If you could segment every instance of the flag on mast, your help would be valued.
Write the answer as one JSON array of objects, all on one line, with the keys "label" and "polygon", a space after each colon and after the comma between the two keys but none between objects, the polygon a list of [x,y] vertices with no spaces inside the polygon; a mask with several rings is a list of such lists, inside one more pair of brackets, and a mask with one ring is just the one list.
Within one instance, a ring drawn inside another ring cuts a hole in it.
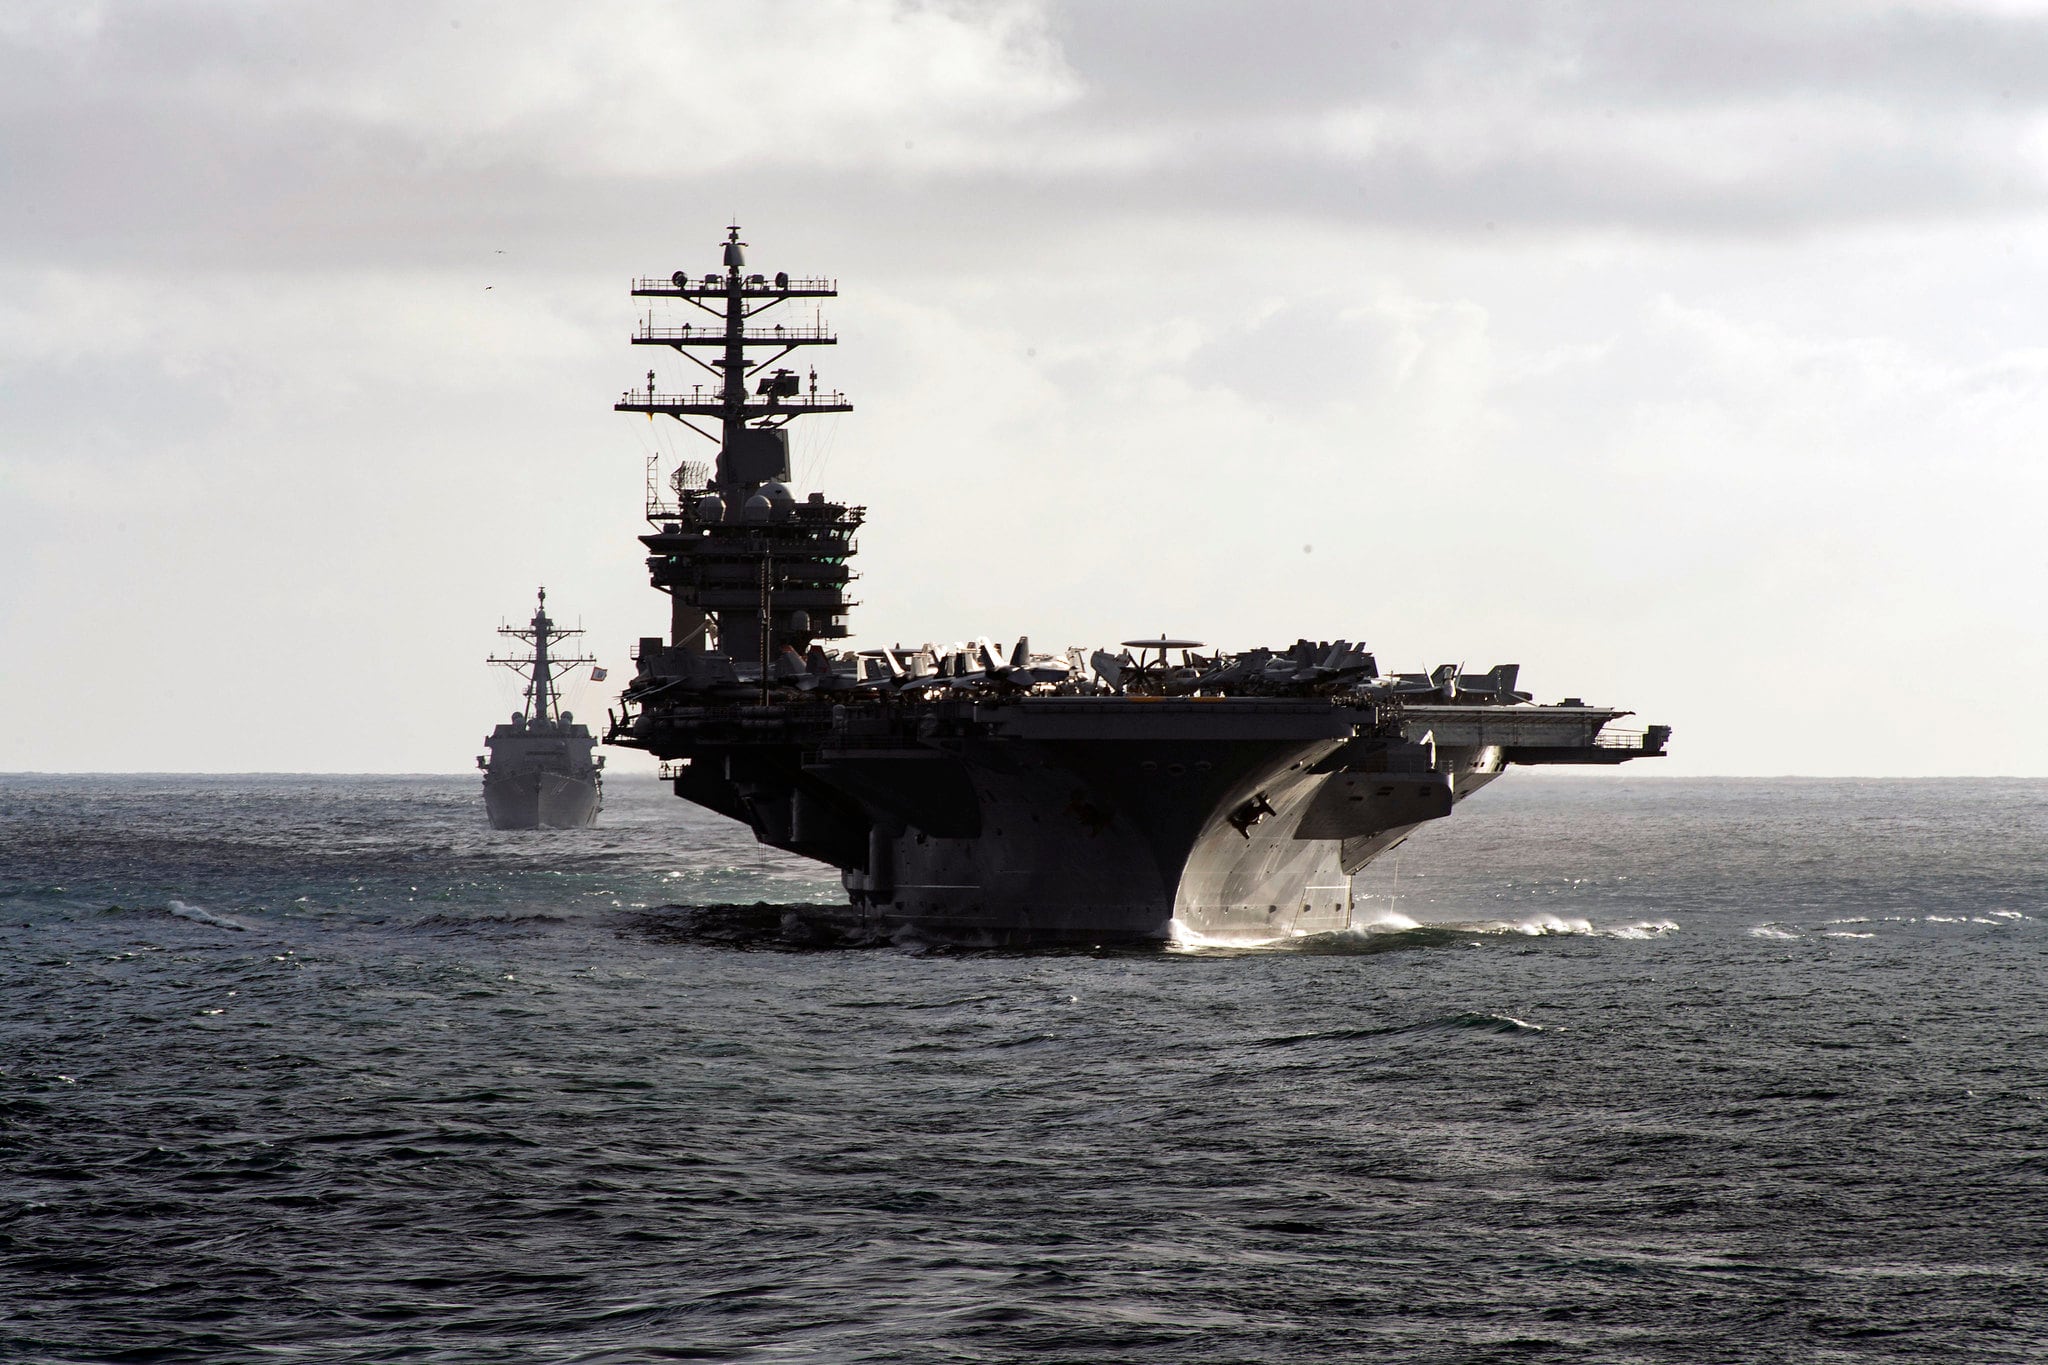
[{"label": "flag on mast", "polygon": [[604,667],[598,666],[593,666],[591,673],[591,681],[596,682],[601,682],[606,679],[608,672]]}]

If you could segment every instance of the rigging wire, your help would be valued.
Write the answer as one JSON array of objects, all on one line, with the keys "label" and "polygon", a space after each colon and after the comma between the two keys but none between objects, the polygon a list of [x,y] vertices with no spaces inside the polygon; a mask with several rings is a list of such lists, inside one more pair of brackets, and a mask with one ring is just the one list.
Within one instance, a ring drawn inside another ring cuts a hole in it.
[{"label": "rigging wire", "polygon": [[839,424],[828,417],[822,434],[818,442],[813,474],[814,482],[809,486],[822,490],[826,471],[829,466],[836,447]]}]

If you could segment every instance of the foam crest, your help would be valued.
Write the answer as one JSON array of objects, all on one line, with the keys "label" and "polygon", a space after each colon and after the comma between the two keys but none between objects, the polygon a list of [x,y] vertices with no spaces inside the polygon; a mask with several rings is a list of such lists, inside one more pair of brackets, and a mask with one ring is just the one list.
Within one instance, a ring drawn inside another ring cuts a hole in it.
[{"label": "foam crest", "polygon": [[1530,936],[1541,936],[1554,934],[1577,935],[1591,935],[1596,932],[1588,919],[1566,919],[1553,915],[1545,914],[1507,924],[1508,931]]},{"label": "foam crest", "polygon": [[1674,920],[1641,921],[1606,931],[1612,937],[1627,939],[1652,939],[1678,930],[1679,926]]},{"label": "foam crest", "polygon": [[1428,927],[1477,934],[1510,934],[1530,937],[1571,936],[1645,940],[1657,938],[1680,929],[1678,923],[1669,919],[1643,920],[1616,926],[1599,926],[1584,918],[1568,918],[1550,914],[1540,914],[1523,919],[1476,922],[1440,922]]},{"label": "foam crest", "polygon": [[1642,920],[1615,926],[1597,926],[1587,919],[1542,914],[1516,920],[1420,921],[1395,911],[1382,911],[1370,920],[1357,920],[1346,929],[1318,933],[1258,934],[1227,936],[1203,933],[1175,919],[1170,926],[1169,947],[1183,951],[1277,948],[1313,952],[1367,952],[1514,936],[1537,937],[1589,937],[1647,941],[1677,931],[1680,926],[1670,919]]},{"label": "foam crest", "polygon": [[1546,1027],[1503,1013],[1466,1011],[1407,1024],[1356,1027],[1277,1036],[1258,1039],[1259,1045],[1270,1047],[1291,1047],[1306,1044],[1346,1043],[1386,1038],[1399,1039],[1406,1036],[1468,1032],[1504,1035],[1533,1035],[1547,1031]]},{"label": "foam crest", "polygon": [[222,929],[237,931],[247,931],[249,926],[227,917],[173,898],[166,906],[170,914],[198,923]]},{"label": "foam crest", "polygon": [[1462,1029],[1505,1034],[1534,1034],[1546,1031],[1545,1026],[1532,1023],[1510,1015],[1494,1013],[1467,1012],[1435,1021],[1437,1028]]}]

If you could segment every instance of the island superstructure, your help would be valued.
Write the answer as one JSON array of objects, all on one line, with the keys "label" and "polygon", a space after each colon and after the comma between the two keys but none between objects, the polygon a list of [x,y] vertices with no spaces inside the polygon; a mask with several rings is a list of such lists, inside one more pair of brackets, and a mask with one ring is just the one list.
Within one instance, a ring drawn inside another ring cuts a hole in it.
[{"label": "island superstructure", "polygon": [[488,752],[478,757],[488,816],[493,826],[500,829],[577,828],[593,825],[601,806],[603,756],[593,756],[596,740],[586,725],[576,722],[573,713],[559,709],[559,680],[572,669],[595,664],[591,657],[559,651],[557,643],[583,634],[583,630],[559,628],[547,614],[545,588],[539,590],[536,611],[527,626],[501,626],[497,633],[526,643],[527,652],[491,657],[486,662],[512,670],[526,680],[525,708],[494,728],[484,741]]},{"label": "island superstructure", "polygon": [[786,428],[799,417],[852,411],[844,396],[777,364],[799,348],[837,344],[823,324],[766,323],[761,316],[792,301],[836,297],[835,280],[748,272],[738,227],[731,228],[721,271],[634,281],[634,296],[679,301],[691,320],[675,326],[647,314],[633,344],[671,349],[706,371],[710,382],[663,392],[653,370],[615,408],[680,421],[717,447],[713,465],[682,464],[667,480],[651,461],[645,544],[652,583],[671,598],[667,637],[645,637],[607,741],[656,754],[678,796],[749,824],[762,842],[839,867],[852,907],[872,924],[989,942],[1164,940],[1177,923],[1206,937],[1266,939],[1343,929],[1353,920],[1355,873],[1515,764],[1613,764],[1662,754],[1669,728],[1623,731],[1612,724],[1631,713],[1576,701],[1535,706],[1511,664],[1473,675],[1449,665],[1427,674],[1382,674],[1365,646],[1342,639],[1233,651],[1165,637],[1037,654],[1026,640],[844,650],[861,507],[792,491]]}]

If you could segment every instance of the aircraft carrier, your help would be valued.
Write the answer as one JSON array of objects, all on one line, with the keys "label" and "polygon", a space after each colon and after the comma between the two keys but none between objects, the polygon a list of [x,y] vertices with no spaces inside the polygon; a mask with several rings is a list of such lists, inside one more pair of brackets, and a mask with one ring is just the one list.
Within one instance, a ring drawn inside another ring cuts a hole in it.
[{"label": "aircraft carrier", "polygon": [[527,681],[525,710],[498,724],[484,740],[488,753],[479,756],[487,814],[493,827],[503,829],[576,828],[592,826],[602,805],[602,756],[592,757],[597,738],[571,712],[558,709],[560,677],[570,669],[595,663],[590,657],[565,655],[554,647],[560,641],[583,634],[582,630],[559,628],[545,612],[546,592],[542,587],[534,615],[526,627],[500,626],[499,634],[525,642],[531,652],[489,658],[486,662],[513,670]]},{"label": "aircraft carrier", "polygon": [[777,362],[838,339],[821,323],[762,320],[782,304],[837,296],[836,280],[749,272],[738,227],[730,228],[719,271],[635,280],[634,297],[668,300],[683,322],[648,311],[632,343],[672,351],[705,371],[705,382],[664,392],[654,370],[615,409],[682,422],[717,448],[713,463],[649,464],[644,543],[653,585],[671,599],[667,636],[645,637],[606,741],[654,753],[678,796],[748,824],[762,842],[838,867],[855,914],[877,927],[990,943],[1167,940],[1178,925],[1203,938],[1256,941],[1340,930],[1353,923],[1353,874],[1514,765],[1610,765],[1663,754],[1669,727],[1617,728],[1629,712],[1574,700],[1536,706],[1509,664],[1476,675],[1448,665],[1426,674],[1383,674],[1363,644],[1339,638],[1231,651],[1166,637],[1038,654],[1026,639],[845,650],[861,507],[792,490],[786,428],[798,418],[852,411],[845,396]]}]

